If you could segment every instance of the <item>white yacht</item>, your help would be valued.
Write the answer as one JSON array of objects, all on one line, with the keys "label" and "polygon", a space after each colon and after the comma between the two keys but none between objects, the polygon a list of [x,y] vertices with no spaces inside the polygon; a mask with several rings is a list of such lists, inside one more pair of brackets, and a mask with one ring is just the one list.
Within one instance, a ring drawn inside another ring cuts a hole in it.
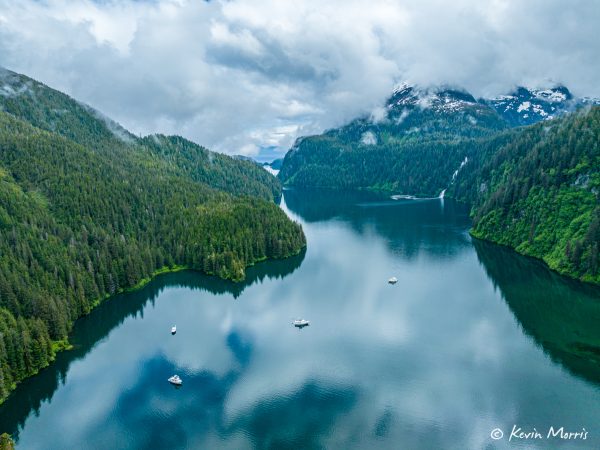
[{"label": "white yacht", "polygon": [[168,379],[169,382],[174,385],[178,386],[182,385],[182,381],[180,377],[178,375],[174,375],[169,378]]},{"label": "white yacht", "polygon": [[389,284],[396,284],[398,280],[396,277],[391,277],[388,281]]},{"label": "white yacht", "polygon": [[301,328],[309,325],[311,323],[307,320],[303,319],[297,319],[293,321],[293,325],[296,327]]},{"label": "white yacht", "polygon": [[171,333],[172,335],[176,334],[177,328],[176,330],[176,326],[173,326],[171,329]]}]

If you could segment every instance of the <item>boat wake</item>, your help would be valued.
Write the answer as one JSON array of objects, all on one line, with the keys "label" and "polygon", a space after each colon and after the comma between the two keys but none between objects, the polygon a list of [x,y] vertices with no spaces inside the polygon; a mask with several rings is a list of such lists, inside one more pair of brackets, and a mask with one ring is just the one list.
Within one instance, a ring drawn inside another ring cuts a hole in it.
[{"label": "boat wake", "polygon": [[418,201],[431,200],[436,200],[444,197],[441,195],[446,191],[444,190],[440,196],[436,197],[419,197],[411,195],[405,195],[401,194],[393,195],[390,198],[394,200],[414,200]]}]

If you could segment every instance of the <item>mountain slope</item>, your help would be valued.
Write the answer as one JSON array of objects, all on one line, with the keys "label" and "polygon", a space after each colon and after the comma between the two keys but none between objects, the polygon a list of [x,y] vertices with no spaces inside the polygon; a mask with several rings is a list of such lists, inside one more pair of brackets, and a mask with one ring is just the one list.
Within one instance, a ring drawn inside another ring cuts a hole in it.
[{"label": "mountain slope", "polygon": [[24,75],[0,67],[0,110],[7,112],[39,128],[59,134],[81,144],[96,148],[109,144],[135,142],[135,136],[127,131],[118,124],[92,108],[73,99],[66,95]]},{"label": "mountain slope", "polygon": [[478,156],[463,168],[448,194],[473,205],[474,223],[472,234],[477,237],[510,246],[523,254],[542,259],[554,270],[584,281],[600,283],[599,249],[600,245],[600,107],[594,107],[563,118],[543,123],[515,132],[506,144],[488,143],[481,147]]},{"label": "mountain slope", "polygon": [[464,161],[476,156],[478,147],[492,135],[500,135],[512,128],[554,118],[581,108],[588,104],[594,104],[595,100],[574,98],[564,86],[543,90],[519,88],[513,94],[493,99],[476,99],[467,92],[449,88],[424,89],[404,84],[398,87],[379,112],[370,117],[357,119],[342,127],[325,132],[321,135],[300,138],[286,155],[279,177],[287,185],[338,188],[367,188],[388,190],[403,194],[426,196],[437,196],[451,184],[454,172],[459,169]]},{"label": "mountain slope", "polygon": [[162,163],[167,162],[178,174],[182,174],[197,182],[205,183],[213,187],[235,195],[252,195],[268,200],[280,197],[281,193],[281,186],[277,179],[266,172],[263,168],[253,161],[241,159],[210,151],[197,144],[179,136],[150,135],[139,140],[138,143],[150,150],[152,155],[157,156]]},{"label": "mountain slope", "polygon": [[367,188],[388,190],[400,193],[427,196],[437,196],[448,186],[456,169],[476,150],[478,140],[507,128],[507,124],[492,108],[477,101],[468,93],[448,89],[428,91],[402,85],[389,99],[380,117],[358,119],[343,127],[329,131],[319,136],[300,138],[286,155],[278,177],[287,185],[338,188]]},{"label": "mountain slope", "polygon": [[300,186],[382,189],[402,194],[430,197],[443,193],[473,205],[474,236],[510,246],[520,252],[543,260],[552,268],[566,275],[586,281],[600,283],[598,252],[600,245],[600,210],[599,206],[600,178],[600,107],[589,106],[595,101],[576,99],[563,87],[542,91],[518,89],[515,95],[492,101],[476,100],[467,93],[451,90],[421,90],[404,85],[393,94],[379,120],[364,118],[318,136],[299,139],[286,156],[279,176],[286,184]]},{"label": "mountain slope", "polygon": [[[271,201],[279,192],[279,183],[260,167],[210,152],[178,137],[137,138],[125,132],[126,139],[112,133],[104,121],[66,96],[41,85],[26,81],[28,88],[0,98],[0,104],[6,112],[0,112],[0,402],[21,379],[35,373],[50,362],[65,340],[74,321],[108,296],[144,283],[157,272],[187,267],[235,280],[243,279],[246,266],[267,258],[279,258],[298,253],[305,244],[304,232]],[[65,109],[57,117],[51,114],[59,107]]]},{"label": "mountain slope", "polygon": [[68,96],[24,75],[19,74],[0,68],[0,109],[41,129],[58,134],[95,152],[112,158],[115,165],[124,159],[129,162],[135,161],[160,166],[163,174],[191,177],[196,181],[206,183],[218,189],[237,195],[246,194],[260,197],[269,200],[278,197],[281,193],[280,183],[255,164],[210,151],[182,137],[157,135],[138,138],[115,122],[90,107],[75,100]]}]

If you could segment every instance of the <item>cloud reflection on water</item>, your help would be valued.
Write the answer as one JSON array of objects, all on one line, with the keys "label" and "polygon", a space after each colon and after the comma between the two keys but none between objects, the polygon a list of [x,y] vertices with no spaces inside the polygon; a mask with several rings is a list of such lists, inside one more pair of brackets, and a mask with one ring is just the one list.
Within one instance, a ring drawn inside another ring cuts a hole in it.
[{"label": "cloud reflection on water", "polygon": [[[93,345],[94,349],[69,365],[66,385],[56,388],[52,400],[41,405],[38,417],[30,413],[20,434],[19,448],[81,448],[82,442],[90,447],[149,448],[295,448],[300,447],[321,448],[506,448],[506,441],[491,442],[489,432],[497,426],[509,431],[513,423],[541,428],[552,423],[592,431],[600,416],[598,386],[573,375],[539,348],[545,345],[528,320],[518,321],[522,299],[515,298],[479,248],[471,246],[464,211],[432,202],[418,206],[408,204],[363,208],[354,203],[314,205],[314,197],[297,197],[285,206],[303,220],[309,246],[301,263],[281,278],[265,277],[239,291],[197,288],[215,280],[195,274],[175,274],[156,280],[155,300],[131,314]],[[527,274],[535,278],[538,268],[524,259],[522,286],[540,287],[527,282]],[[165,381],[175,371],[184,378],[184,386],[177,391]],[[311,326],[299,331],[290,324],[297,316],[311,320]],[[97,322],[93,312],[78,334],[84,338]],[[326,219],[302,215],[309,208],[323,208]],[[116,299],[101,307],[100,317],[116,305]],[[547,441],[527,443],[530,448],[547,448]],[[399,284],[390,287],[385,280],[394,274]],[[582,295],[568,286],[561,288],[576,297]],[[177,323],[177,336],[170,336],[169,327]],[[125,295],[117,300],[125,303],[133,299]],[[67,430],[59,435],[49,432],[57,429]]]}]

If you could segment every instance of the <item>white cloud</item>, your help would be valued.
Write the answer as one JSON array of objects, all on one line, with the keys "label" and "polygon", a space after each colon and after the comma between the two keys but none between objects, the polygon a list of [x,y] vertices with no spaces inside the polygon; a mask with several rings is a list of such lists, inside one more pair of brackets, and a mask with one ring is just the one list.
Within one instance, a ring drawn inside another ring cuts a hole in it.
[{"label": "white cloud", "polygon": [[361,135],[361,140],[360,140],[363,145],[368,145],[366,146],[372,145],[376,145],[377,143],[377,138],[373,132],[369,131],[367,131]]},{"label": "white cloud", "polygon": [[228,26],[222,23],[216,22],[212,24],[210,31],[212,43],[218,46],[222,46],[225,48],[231,47],[255,57],[261,56],[264,52],[261,44],[247,29],[243,30],[238,33],[233,33]]},{"label": "white cloud", "polygon": [[207,146],[230,153],[253,152],[266,147],[276,147],[285,152],[297,135],[315,133],[376,110],[400,79],[420,84],[456,84],[478,95],[501,94],[520,84],[539,86],[561,82],[580,95],[600,96],[597,26],[600,21],[600,9],[594,1],[577,0],[566,6],[558,0],[495,0],[491,2],[426,0],[372,0],[279,2],[275,0],[244,0],[203,2],[179,0],[132,1],[0,0],[0,65],[30,75],[92,105],[136,133],[164,132],[181,134]]},{"label": "white cloud", "polygon": [[383,122],[387,119],[387,115],[388,111],[386,107],[382,106],[377,106],[371,111],[370,116],[370,120],[375,124]]}]

